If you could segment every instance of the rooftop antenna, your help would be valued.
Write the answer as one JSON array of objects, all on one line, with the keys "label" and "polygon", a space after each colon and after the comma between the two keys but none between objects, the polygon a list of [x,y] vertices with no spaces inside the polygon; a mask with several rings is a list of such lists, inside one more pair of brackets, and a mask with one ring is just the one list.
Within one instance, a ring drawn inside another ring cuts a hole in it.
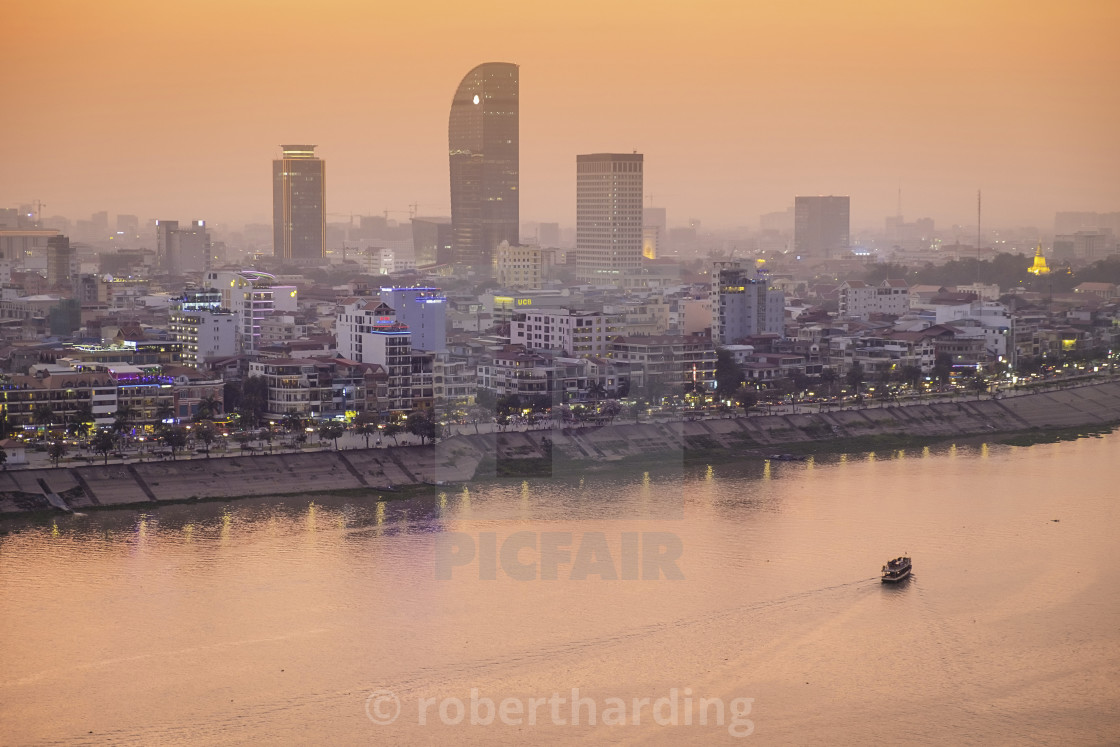
[{"label": "rooftop antenna", "polygon": [[981,244],[981,190],[978,188],[977,199],[977,218],[978,222],[977,231],[977,284],[980,284],[980,266]]}]

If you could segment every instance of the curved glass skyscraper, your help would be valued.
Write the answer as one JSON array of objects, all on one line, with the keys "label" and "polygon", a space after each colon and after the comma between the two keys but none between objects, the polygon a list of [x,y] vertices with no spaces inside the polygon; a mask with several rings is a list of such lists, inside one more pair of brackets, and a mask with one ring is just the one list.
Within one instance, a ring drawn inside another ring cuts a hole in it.
[{"label": "curved glass skyscraper", "polygon": [[519,147],[518,68],[515,64],[491,62],[477,66],[464,77],[454,95],[449,120],[449,149],[453,263],[490,275],[492,271],[492,258],[497,245],[504,240],[515,246],[519,243]]}]

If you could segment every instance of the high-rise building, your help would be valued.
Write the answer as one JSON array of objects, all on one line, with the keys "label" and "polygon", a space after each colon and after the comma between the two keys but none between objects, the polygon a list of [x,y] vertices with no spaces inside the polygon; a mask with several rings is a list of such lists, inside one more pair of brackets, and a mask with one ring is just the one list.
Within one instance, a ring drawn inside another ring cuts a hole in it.
[{"label": "high-rise building", "polygon": [[192,221],[189,227],[180,228],[178,221],[168,220],[156,220],[157,261],[159,269],[171,275],[181,275],[201,273],[210,267],[210,237],[203,220]]},{"label": "high-rise building", "polygon": [[769,287],[768,279],[756,272],[753,267],[745,267],[738,261],[716,262],[713,270],[711,314],[712,318],[711,336],[713,344],[717,346],[733,344],[743,338],[763,334],[784,335],[784,293]]},{"label": "high-rise building", "polygon": [[795,253],[802,257],[835,257],[846,251],[849,246],[850,234],[850,198],[846,196],[799,196],[795,198],[794,221],[794,235]]},{"label": "high-rise building", "polygon": [[578,282],[631,287],[637,284],[641,268],[643,240],[643,154],[603,154],[577,155],[576,273]]},{"label": "high-rise building", "polygon": [[68,236],[60,235],[48,238],[47,257],[47,283],[50,288],[59,289],[71,289],[78,270],[78,265],[74,249],[71,245]]},{"label": "high-rise building", "polygon": [[449,120],[449,152],[453,258],[455,264],[488,275],[492,272],[492,256],[498,244],[506,240],[512,245],[519,244],[519,133],[518,68],[515,64],[491,62],[477,66],[464,77],[454,95]]},{"label": "high-rise building", "polygon": [[296,260],[321,260],[325,255],[325,162],[314,155],[315,145],[282,145],[282,158],[273,161],[274,213],[274,253],[277,258]]}]

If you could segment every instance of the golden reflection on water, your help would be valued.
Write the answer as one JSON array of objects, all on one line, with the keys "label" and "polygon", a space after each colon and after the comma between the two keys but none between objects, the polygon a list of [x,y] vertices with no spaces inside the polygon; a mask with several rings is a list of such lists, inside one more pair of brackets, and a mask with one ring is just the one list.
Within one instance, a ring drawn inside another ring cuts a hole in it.
[{"label": "golden reflection on water", "polygon": [[187,542],[193,542],[194,523],[188,523],[184,525],[183,530],[184,537]]},{"label": "golden reflection on water", "polygon": [[315,502],[311,501],[308,506],[306,518],[306,529],[312,533],[316,531],[316,526],[317,508]]},{"label": "golden reflection on water", "polygon": [[922,452],[922,458],[926,458],[930,457],[931,453],[928,445],[923,447]]},{"label": "golden reflection on water", "polygon": [[771,461],[768,459],[764,460],[763,467],[763,471],[762,476],[764,480],[770,480],[772,476],[771,467]]}]

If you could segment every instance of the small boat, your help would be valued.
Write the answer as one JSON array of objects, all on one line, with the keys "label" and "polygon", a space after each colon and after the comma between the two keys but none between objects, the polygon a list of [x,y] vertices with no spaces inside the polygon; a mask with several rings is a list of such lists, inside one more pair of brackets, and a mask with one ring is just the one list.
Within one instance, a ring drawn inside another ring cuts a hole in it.
[{"label": "small boat", "polygon": [[882,569],[882,583],[895,583],[904,580],[910,576],[912,569],[911,557],[903,556],[889,561]]},{"label": "small boat", "polygon": [[793,461],[806,461],[807,457],[804,455],[798,455],[785,453],[783,454],[772,454],[767,456],[767,459],[774,461],[782,461],[786,462]]}]

